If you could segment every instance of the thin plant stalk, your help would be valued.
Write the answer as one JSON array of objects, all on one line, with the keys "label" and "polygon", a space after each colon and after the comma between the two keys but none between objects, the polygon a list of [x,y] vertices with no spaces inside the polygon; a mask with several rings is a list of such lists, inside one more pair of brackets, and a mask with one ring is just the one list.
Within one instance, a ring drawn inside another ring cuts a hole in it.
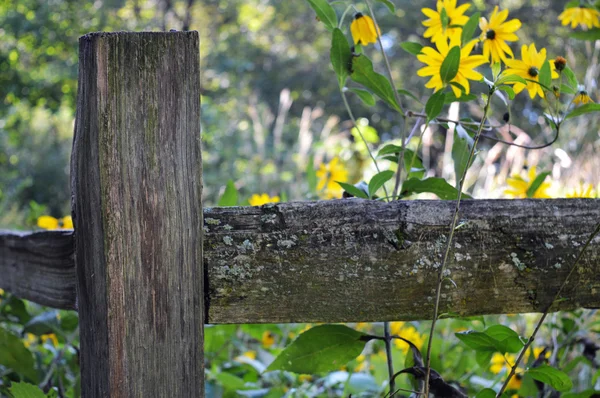
[{"label": "thin plant stalk", "polygon": [[594,231],[589,237],[576,258],[567,276],[552,300],[545,309],[536,326],[532,334],[523,348],[520,353],[505,381],[501,388],[495,397],[499,398],[506,389],[525,353],[533,342],[539,330],[542,325],[555,301],[559,298],[564,288],[567,284],[571,276],[577,267],[577,265],[591,242],[600,232],[600,221]]},{"label": "thin plant stalk", "polygon": [[391,341],[392,339],[390,329],[390,322],[384,322],[384,335],[385,339],[384,339],[386,354],[387,365],[390,378],[389,383],[389,390],[392,392],[389,398],[393,398],[396,390],[395,381],[393,377],[394,373],[393,362],[392,358]]},{"label": "thin plant stalk", "polygon": [[477,132],[475,136],[473,146],[469,154],[465,169],[459,181],[457,199],[446,248],[445,254],[441,265],[439,271],[434,310],[429,337],[425,363],[426,367],[425,383],[425,397],[428,397],[429,391],[429,386],[431,354],[431,349],[436,323],[438,316],[442,285],[444,278],[444,273],[447,263],[458,219],[464,182],[468,171],[468,165],[470,165],[474,157],[478,142],[482,134],[484,124],[488,113],[493,92],[491,91],[488,96],[484,109],[484,113]]}]

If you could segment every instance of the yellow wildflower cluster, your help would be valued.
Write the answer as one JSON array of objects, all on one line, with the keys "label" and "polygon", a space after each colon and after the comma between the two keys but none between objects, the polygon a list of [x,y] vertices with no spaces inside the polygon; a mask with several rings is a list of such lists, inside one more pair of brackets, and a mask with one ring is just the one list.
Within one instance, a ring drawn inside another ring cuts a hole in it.
[{"label": "yellow wildflower cluster", "polygon": [[[392,335],[396,335],[405,339],[409,341],[414,344],[417,348],[421,349],[426,340],[426,337],[418,332],[418,331],[413,325],[402,322],[392,322],[390,325],[390,331]],[[409,350],[410,346],[404,341],[399,339],[394,339],[394,343],[396,347],[400,349],[406,354]]]},{"label": "yellow wildflower cluster", "polygon": [[370,16],[364,15],[361,13],[356,13],[350,27],[351,33],[355,44],[367,45],[370,43],[376,43],[378,35],[380,35],[380,31],[378,26],[376,26],[373,20]]},{"label": "yellow wildflower cluster", "polygon": [[348,173],[338,157],[334,157],[329,163],[320,165],[319,169],[315,172],[318,179],[317,189],[322,197],[326,199],[339,198],[343,190],[337,182],[347,182],[348,178]]},{"label": "yellow wildflower cluster", "polygon": [[561,22],[563,26],[570,24],[572,29],[578,26],[581,26],[587,29],[594,27],[600,27],[600,11],[594,9],[581,6],[576,6],[574,7],[567,8],[557,17]]},{"label": "yellow wildflower cluster", "polygon": [[[530,167],[526,174],[512,176],[507,179],[507,183],[510,188],[505,190],[504,193],[515,198],[526,198],[528,197],[527,193],[532,184],[535,180],[537,176],[536,167]],[[551,184],[550,182],[542,182],[530,198],[551,198],[549,191]]]},{"label": "yellow wildflower cluster", "polygon": [[280,196],[276,196],[270,197],[268,194],[264,193],[262,194],[253,194],[250,198],[248,203],[252,206],[259,206],[270,203],[279,203],[280,201]]},{"label": "yellow wildflower cluster", "polygon": [[71,216],[66,216],[60,219],[46,215],[42,215],[37,220],[37,227],[48,230],[65,229],[73,229],[73,222]]}]

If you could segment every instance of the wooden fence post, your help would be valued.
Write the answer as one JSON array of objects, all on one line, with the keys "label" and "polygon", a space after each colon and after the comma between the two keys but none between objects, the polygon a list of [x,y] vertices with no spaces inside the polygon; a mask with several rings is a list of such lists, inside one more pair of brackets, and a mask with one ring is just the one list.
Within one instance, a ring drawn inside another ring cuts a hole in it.
[{"label": "wooden fence post", "polygon": [[199,41],[197,32],[149,33],[90,33],[80,39],[79,80],[77,111],[71,168],[73,213],[75,226],[75,259],[78,277],[78,305],[80,317],[82,392],[83,397],[204,397],[203,336],[204,307],[203,302],[202,220],[202,176],[200,134]]}]

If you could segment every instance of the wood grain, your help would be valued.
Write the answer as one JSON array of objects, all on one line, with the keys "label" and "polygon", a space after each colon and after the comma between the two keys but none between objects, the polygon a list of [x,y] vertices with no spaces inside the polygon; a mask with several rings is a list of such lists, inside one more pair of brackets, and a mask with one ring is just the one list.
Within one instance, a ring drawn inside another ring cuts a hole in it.
[{"label": "wood grain", "polygon": [[[339,322],[426,319],[431,317],[436,276],[454,205],[452,201],[402,201],[389,204],[355,199],[315,202],[298,202],[257,207],[210,208],[204,210],[207,323],[301,322]],[[463,202],[461,214],[462,225],[457,231],[448,275],[457,285],[444,284],[441,312],[464,315],[511,313],[541,311],[562,283],[576,255],[600,218],[600,200],[578,199],[558,200],[480,200]],[[596,239],[590,246],[565,291],[564,299],[553,309],[600,308],[600,239]],[[45,260],[33,254],[26,262],[42,264]],[[65,283],[63,287],[67,296],[74,286]],[[28,285],[35,286],[37,281],[31,280]]]},{"label": "wood grain", "polygon": [[202,181],[200,138],[199,45],[197,32],[153,33],[119,33],[90,33],[80,39],[80,57],[78,102],[71,170],[72,182],[72,202],[75,231],[75,263],[77,269],[81,340],[82,395],[86,397],[182,397],[203,396],[203,324],[202,209],[201,201]]}]

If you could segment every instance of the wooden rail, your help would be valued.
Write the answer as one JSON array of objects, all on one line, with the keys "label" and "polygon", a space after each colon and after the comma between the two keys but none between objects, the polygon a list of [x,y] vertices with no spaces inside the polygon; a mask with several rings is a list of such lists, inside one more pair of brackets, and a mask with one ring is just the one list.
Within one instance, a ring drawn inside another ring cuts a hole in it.
[{"label": "wooden rail", "polygon": [[[401,201],[388,204],[356,199],[318,202],[301,202],[253,207],[209,208],[204,210],[204,256],[207,323],[308,322],[339,322],[426,319],[431,317],[437,269],[454,205],[449,201]],[[452,261],[448,268],[450,281],[445,284],[442,299],[443,312],[465,316],[481,314],[532,312],[541,311],[559,287],[580,248],[600,218],[600,200],[578,199],[558,200],[486,200],[464,201],[461,212],[462,226],[456,233]],[[68,309],[76,308],[72,232],[17,233],[4,231],[0,237],[0,287],[41,304]],[[600,239],[596,239],[585,254],[561,301],[554,309],[600,308]]]}]

